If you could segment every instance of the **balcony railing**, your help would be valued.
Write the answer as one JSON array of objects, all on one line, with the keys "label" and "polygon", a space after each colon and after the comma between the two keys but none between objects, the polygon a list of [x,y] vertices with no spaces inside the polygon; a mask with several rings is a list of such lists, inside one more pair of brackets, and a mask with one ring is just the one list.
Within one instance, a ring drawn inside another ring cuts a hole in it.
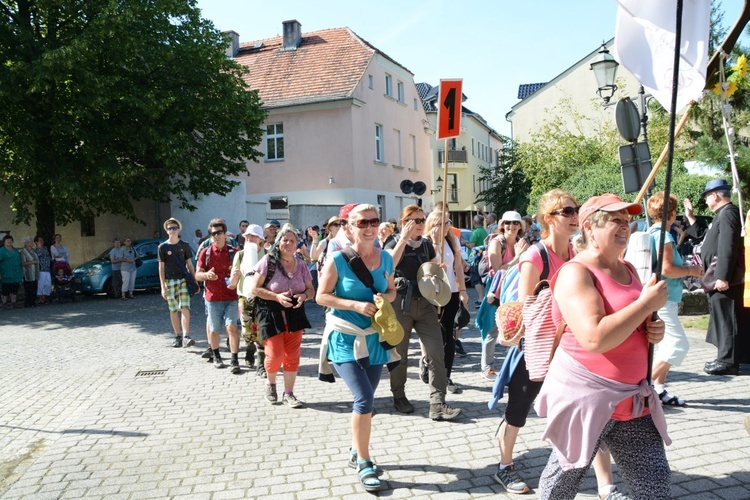
[{"label": "balcony railing", "polygon": [[[463,150],[448,150],[448,163],[468,163],[467,151]],[[439,155],[439,163],[444,163],[444,153],[446,152],[442,151],[438,151]]]}]

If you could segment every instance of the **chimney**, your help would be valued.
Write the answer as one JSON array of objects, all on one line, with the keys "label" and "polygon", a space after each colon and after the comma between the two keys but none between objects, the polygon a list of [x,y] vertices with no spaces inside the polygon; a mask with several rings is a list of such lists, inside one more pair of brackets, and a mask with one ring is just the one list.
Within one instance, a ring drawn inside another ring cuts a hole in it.
[{"label": "chimney", "polygon": [[296,50],[300,43],[302,38],[301,33],[301,24],[296,20],[283,21],[283,43],[282,50]]},{"label": "chimney", "polygon": [[233,59],[237,54],[239,50],[239,34],[232,30],[228,31],[222,33],[229,38],[229,42],[226,50],[226,54],[229,59]]}]

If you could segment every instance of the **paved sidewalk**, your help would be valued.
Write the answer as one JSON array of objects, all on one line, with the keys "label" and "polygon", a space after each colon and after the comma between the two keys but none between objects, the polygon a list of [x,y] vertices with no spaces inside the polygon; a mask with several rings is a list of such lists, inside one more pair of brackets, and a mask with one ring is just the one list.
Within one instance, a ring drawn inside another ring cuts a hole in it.
[{"label": "paved sidewalk", "polygon": [[[311,304],[308,309],[314,328],[304,335],[302,361],[295,393],[307,406],[299,411],[265,402],[262,381],[246,370],[234,377],[228,370],[217,370],[199,356],[206,347],[202,300],[193,301],[193,333],[198,345],[184,350],[169,347],[172,341],[165,302],[157,295],[145,294],[127,302],[95,298],[72,304],[56,304],[29,310],[0,311],[0,335],[3,345],[0,367],[0,498],[201,498],[210,499],[267,497],[292,499],[370,497],[360,489],[356,473],[345,466],[350,438],[350,394],[342,380],[330,385],[317,380],[317,357],[322,328],[321,308]],[[372,440],[372,454],[385,471],[383,497],[468,498],[491,496],[510,498],[492,478],[498,458],[495,434],[500,414],[486,409],[492,384],[479,375],[480,334],[474,328],[465,330],[462,339],[471,356],[456,359],[453,380],[463,388],[463,394],[449,395],[448,402],[464,410],[458,422],[432,422],[428,417],[428,388],[417,378],[418,342],[412,341],[407,395],[418,410],[412,415],[398,415],[392,407],[387,374],[377,392]],[[673,445],[667,448],[675,499],[750,499],[750,436],[742,425],[750,404],[750,369],[737,377],[709,377],[700,370],[715,351],[703,341],[703,332],[690,331],[691,349],[683,366],[669,374],[670,391],[688,401],[690,407],[665,409]],[[516,467],[534,490],[550,449],[540,438],[544,421],[532,415],[518,439]],[[578,498],[596,498],[593,472],[588,473]],[[150,370],[164,370],[163,374],[142,375]],[[534,491],[522,498],[537,498]]]}]

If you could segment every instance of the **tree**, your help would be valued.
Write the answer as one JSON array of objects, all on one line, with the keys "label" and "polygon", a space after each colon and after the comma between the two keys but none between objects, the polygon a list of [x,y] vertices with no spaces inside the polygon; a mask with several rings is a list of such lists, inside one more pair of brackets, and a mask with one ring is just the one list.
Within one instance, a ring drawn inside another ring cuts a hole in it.
[{"label": "tree", "polygon": [[246,70],[226,57],[227,40],[208,20],[202,19],[194,0],[0,0],[0,189],[11,196],[15,223],[28,223],[34,215],[39,234],[50,238],[57,225],[108,212],[137,220],[132,203],[139,200],[176,201],[184,208],[195,209],[190,201],[201,195],[228,193],[237,182],[226,177],[246,172],[245,160],[256,161],[262,154],[253,148],[260,143],[265,112],[261,110],[259,96],[242,81]]},{"label": "tree", "polygon": [[528,196],[531,187],[517,161],[517,145],[509,138],[503,137],[503,147],[499,152],[498,166],[486,167],[480,165],[480,182],[491,187],[478,193],[476,202],[482,201],[492,205],[497,214],[508,210],[522,209],[528,206]]}]

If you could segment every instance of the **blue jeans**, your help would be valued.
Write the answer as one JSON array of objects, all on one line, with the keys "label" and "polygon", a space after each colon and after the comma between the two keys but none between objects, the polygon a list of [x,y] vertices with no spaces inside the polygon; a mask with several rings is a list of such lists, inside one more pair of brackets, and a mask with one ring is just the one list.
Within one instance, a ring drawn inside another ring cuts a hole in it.
[{"label": "blue jeans", "polygon": [[374,395],[381,378],[383,365],[379,364],[371,365],[364,369],[354,361],[343,363],[333,363],[334,367],[351,391],[354,397],[353,412],[364,415],[372,413],[374,402]]},{"label": "blue jeans", "polygon": [[206,301],[206,308],[208,325],[211,332],[220,332],[223,330],[222,326],[236,325],[239,318],[238,300],[231,301],[220,301],[212,302]]}]

